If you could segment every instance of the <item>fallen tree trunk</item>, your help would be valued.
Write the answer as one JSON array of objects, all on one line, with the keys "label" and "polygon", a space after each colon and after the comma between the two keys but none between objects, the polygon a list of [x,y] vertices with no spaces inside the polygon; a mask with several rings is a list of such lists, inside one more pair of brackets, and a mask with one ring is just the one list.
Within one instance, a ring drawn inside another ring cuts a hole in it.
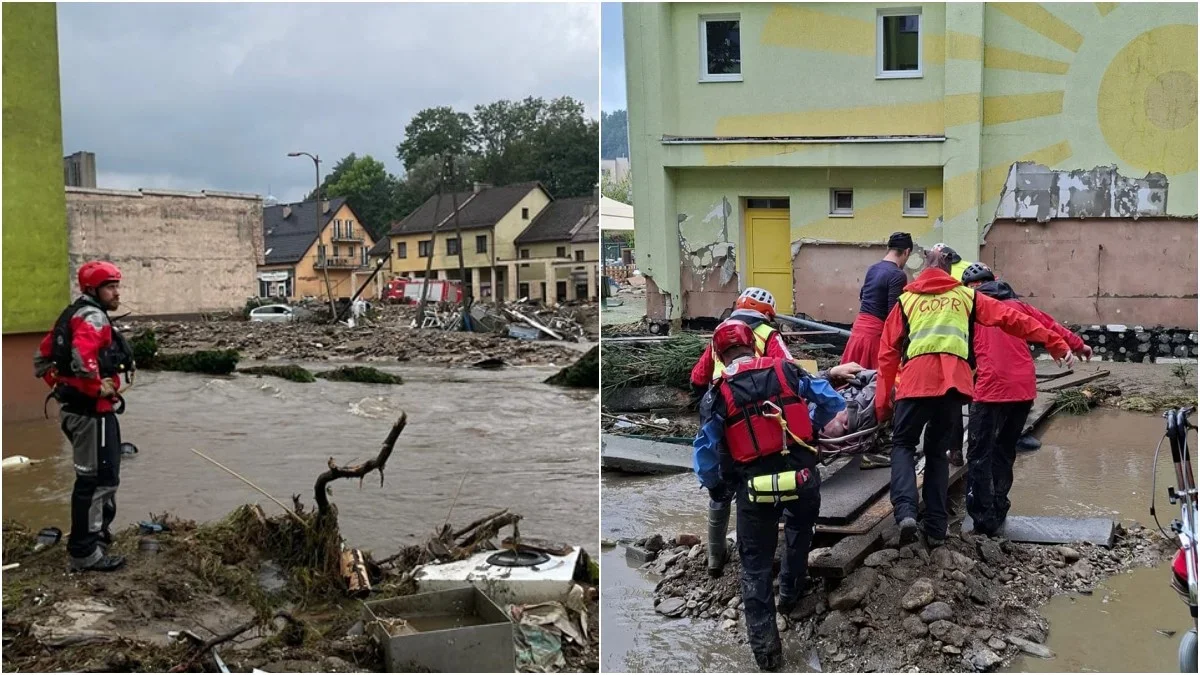
[{"label": "fallen tree trunk", "polygon": [[373,471],[378,471],[380,475],[380,483],[382,487],[384,480],[384,468],[393,451],[395,445],[407,422],[407,414],[402,412],[383,442],[379,452],[375,457],[361,464],[348,467],[339,467],[331,456],[328,462],[328,470],[320,475],[316,480],[314,497],[318,507],[318,512],[322,518],[331,511],[331,506],[328,500],[327,491],[327,485],[334,480],[344,478],[361,478]]}]

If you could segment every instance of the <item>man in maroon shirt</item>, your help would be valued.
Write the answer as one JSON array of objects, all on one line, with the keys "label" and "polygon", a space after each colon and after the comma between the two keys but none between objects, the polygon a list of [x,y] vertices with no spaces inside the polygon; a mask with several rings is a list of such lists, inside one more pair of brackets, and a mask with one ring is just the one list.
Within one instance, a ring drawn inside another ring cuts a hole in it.
[{"label": "man in maroon shirt", "polygon": [[910,233],[896,232],[889,238],[887,256],[867,269],[860,292],[860,310],[851,330],[851,335],[843,354],[841,364],[856,363],[869,370],[875,370],[878,366],[878,354],[884,323],[908,281],[904,268],[912,252],[913,242]]}]

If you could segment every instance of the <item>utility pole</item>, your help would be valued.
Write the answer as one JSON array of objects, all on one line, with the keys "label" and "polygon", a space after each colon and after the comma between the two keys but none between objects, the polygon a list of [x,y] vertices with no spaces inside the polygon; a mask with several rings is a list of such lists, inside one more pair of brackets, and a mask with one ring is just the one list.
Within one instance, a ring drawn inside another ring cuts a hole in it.
[{"label": "utility pole", "polygon": [[[322,228],[323,218],[320,185],[319,157],[306,152],[290,152],[287,156],[292,157],[306,156],[313,160],[315,173],[315,212],[317,239],[319,250],[324,246],[320,236]],[[327,296],[331,311],[331,316],[336,323],[337,313],[328,272],[330,256],[327,251],[322,267]]]},{"label": "utility pole", "polygon": [[[438,196],[433,216],[433,225],[430,242],[430,247],[425,276],[423,282],[417,316],[417,328],[420,328],[424,321],[424,312],[427,302],[434,253],[436,249],[436,237],[440,223],[438,219],[443,192],[444,183],[443,176],[439,176]],[[418,238],[418,256],[419,254],[420,242]]]},{"label": "utility pole", "polygon": [[[452,190],[451,195],[455,230],[458,246],[459,279],[463,294],[463,301],[461,305],[464,318],[464,326],[470,325],[470,320],[466,315],[472,304],[472,284],[468,284],[465,275],[464,253],[463,249],[464,245],[460,223],[456,192]],[[453,161],[453,155],[451,155],[449,169],[450,181],[452,186],[456,186]]]}]

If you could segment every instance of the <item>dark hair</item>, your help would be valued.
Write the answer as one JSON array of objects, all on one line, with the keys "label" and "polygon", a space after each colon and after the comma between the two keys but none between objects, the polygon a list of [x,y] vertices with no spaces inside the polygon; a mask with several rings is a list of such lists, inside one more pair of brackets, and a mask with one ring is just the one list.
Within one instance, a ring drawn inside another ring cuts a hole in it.
[{"label": "dark hair", "polygon": [[906,250],[913,250],[914,244],[911,235],[905,232],[894,232],[889,238],[887,244],[888,248],[895,251],[902,252]]}]

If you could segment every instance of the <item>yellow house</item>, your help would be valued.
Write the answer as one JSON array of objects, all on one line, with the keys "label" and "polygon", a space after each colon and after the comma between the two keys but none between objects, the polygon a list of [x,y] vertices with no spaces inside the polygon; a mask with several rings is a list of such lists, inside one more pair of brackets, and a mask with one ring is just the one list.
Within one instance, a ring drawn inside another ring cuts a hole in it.
[{"label": "yellow house", "polygon": [[599,256],[599,213],[598,204],[594,196],[555,200],[550,203],[514,241],[517,248],[518,268],[518,295],[542,300],[550,304],[572,300],[596,300]]},{"label": "yellow house", "polygon": [[[394,223],[389,233],[391,252],[391,272],[393,277],[424,278],[428,267],[431,278],[459,280],[459,248],[461,244],[465,280],[475,298],[516,298],[517,280],[514,272],[517,255],[513,242],[552,201],[552,197],[539,182],[499,187],[477,184],[469,191],[433,196],[401,221]],[[371,255],[382,254],[382,249],[377,246]]]},{"label": "yellow house", "polygon": [[321,211],[318,215],[315,201],[265,206],[263,212],[265,251],[265,264],[258,267],[259,297],[283,297],[292,300],[308,297],[327,298],[326,277],[333,297],[350,299],[370,274],[369,251],[376,243],[344,197],[321,202]]}]

